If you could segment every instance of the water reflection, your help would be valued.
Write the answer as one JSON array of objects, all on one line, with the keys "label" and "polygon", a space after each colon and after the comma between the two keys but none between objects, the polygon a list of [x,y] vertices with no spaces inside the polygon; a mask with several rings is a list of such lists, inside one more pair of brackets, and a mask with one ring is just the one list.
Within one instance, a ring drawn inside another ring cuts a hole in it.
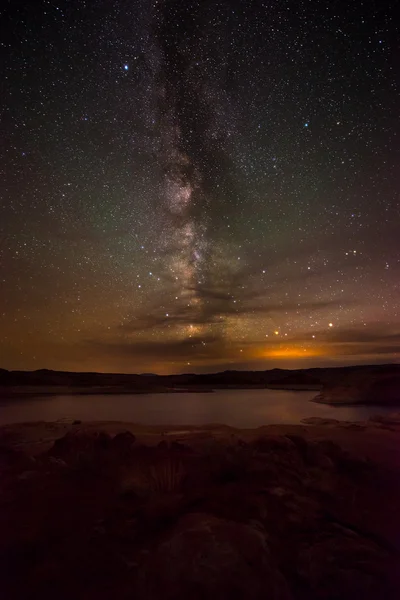
[{"label": "water reflection", "polygon": [[303,418],[315,416],[348,420],[366,420],[372,415],[393,412],[393,408],[375,407],[333,407],[309,402],[317,392],[298,392],[256,389],[258,390],[222,390],[212,393],[193,393],[136,395],[58,396],[3,401],[0,405],[0,424],[31,421],[53,421],[61,419],[101,420],[134,422],[151,425],[185,424],[200,425],[211,423],[221,423],[237,427],[253,427],[274,423],[299,423]]}]

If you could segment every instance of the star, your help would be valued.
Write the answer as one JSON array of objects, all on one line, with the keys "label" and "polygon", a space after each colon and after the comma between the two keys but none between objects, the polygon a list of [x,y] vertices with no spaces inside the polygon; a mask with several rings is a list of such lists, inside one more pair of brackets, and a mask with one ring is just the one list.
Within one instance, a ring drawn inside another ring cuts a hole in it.
[{"label": "star", "polygon": [[[223,368],[258,370],[363,363],[398,361],[396,343],[400,325],[397,295],[400,272],[397,228],[399,175],[393,161],[400,148],[391,120],[399,95],[393,79],[393,60],[385,40],[395,39],[397,23],[393,3],[379,3],[379,10],[366,11],[356,3],[337,14],[336,4],[287,3],[291,21],[284,20],[282,11],[269,11],[266,32],[264,3],[241,3],[240,11],[218,3],[210,18],[210,3],[197,0],[130,3],[115,0],[113,15],[82,14],[78,0],[70,0],[71,11],[38,9],[36,1],[25,3],[22,20],[18,3],[9,3],[7,16],[12,34],[2,47],[5,90],[0,99],[5,136],[0,151],[4,195],[2,222],[7,223],[0,247],[0,338],[1,368],[164,372],[213,371]],[[308,43],[311,27],[318,46]]]}]

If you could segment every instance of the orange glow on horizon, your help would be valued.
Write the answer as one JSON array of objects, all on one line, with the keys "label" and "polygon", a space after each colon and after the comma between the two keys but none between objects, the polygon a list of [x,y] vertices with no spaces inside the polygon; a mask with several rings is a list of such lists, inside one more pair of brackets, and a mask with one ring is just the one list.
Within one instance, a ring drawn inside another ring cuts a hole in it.
[{"label": "orange glow on horizon", "polygon": [[296,346],[279,346],[279,347],[268,349],[263,349],[261,352],[261,356],[264,358],[304,358],[324,356],[327,354],[320,348],[307,348]]}]

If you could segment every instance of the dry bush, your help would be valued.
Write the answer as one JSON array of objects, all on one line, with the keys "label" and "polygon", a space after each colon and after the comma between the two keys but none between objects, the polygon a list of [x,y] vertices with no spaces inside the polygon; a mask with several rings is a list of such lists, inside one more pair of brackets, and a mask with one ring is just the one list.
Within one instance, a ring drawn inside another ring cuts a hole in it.
[{"label": "dry bush", "polygon": [[141,466],[139,465],[128,468],[122,470],[121,477],[121,487],[123,493],[131,492],[140,497],[147,497],[156,494],[163,494],[174,493],[179,491],[185,479],[187,472],[183,462],[178,458],[169,455],[161,458],[157,458],[149,464]]}]

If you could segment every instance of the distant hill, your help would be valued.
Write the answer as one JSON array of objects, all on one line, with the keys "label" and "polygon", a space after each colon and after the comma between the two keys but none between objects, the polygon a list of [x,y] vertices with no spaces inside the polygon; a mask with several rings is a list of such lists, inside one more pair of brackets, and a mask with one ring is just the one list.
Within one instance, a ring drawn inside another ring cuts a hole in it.
[{"label": "distant hill", "polygon": [[307,386],[314,387],[322,385],[321,379],[314,376],[308,373],[300,371],[296,372],[290,373],[281,378],[275,379],[271,381],[271,385],[296,386]]},{"label": "distant hill", "polygon": [[263,371],[226,371],[218,373],[204,374],[180,374],[172,375],[140,374],[127,374],[53,371],[45,369],[34,371],[11,371],[0,369],[0,387],[5,393],[8,388],[13,387],[24,388],[24,386],[57,387],[86,389],[88,394],[91,388],[108,388],[117,391],[125,390],[140,391],[168,391],[172,389],[180,389],[251,388],[275,386],[289,387],[293,386],[330,387],[340,384],[352,384],[357,381],[391,375],[400,376],[400,364],[386,365],[358,366],[331,368],[315,368],[300,370],[275,369]]}]

